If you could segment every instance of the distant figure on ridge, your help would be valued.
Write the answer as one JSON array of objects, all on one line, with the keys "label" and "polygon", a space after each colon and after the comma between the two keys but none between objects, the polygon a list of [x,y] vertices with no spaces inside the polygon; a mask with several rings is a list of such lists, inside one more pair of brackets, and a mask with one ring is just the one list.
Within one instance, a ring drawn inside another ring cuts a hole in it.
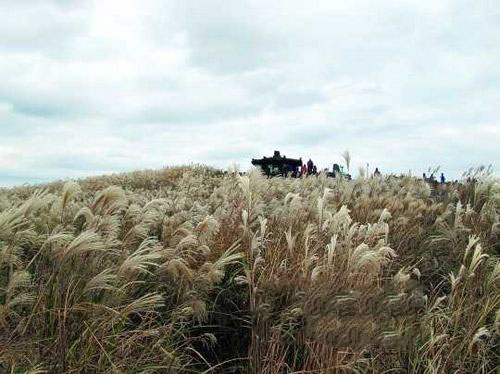
[{"label": "distant figure on ridge", "polygon": [[440,179],[440,183],[443,184],[445,184],[445,180],[444,173],[441,173]]},{"label": "distant figure on ridge", "polygon": [[374,172],[374,176],[381,176],[381,174],[378,168],[379,167],[377,167]]},{"label": "distant figure on ridge", "polygon": [[427,181],[427,178],[426,173],[423,173],[423,180],[426,181]]},{"label": "distant figure on ridge", "polygon": [[313,167],[314,165],[311,159],[309,159],[307,163],[307,175],[312,174],[313,170]]},{"label": "distant figure on ridge", "polygon": [[339,174],[340,176],[340,167],[337,163],[333,164],[333,177],[336,178]]}]

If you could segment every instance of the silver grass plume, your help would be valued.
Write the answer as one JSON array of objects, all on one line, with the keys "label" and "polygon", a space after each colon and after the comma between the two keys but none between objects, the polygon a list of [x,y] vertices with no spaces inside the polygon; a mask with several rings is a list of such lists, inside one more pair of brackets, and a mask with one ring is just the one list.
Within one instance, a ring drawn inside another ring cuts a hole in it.
[{"label": "silver grass plume", "polygon": [[160,307],[164,306],[164,302],[163,298],[160,294],[156,293],[148,293],[135,300],[131,301],[130,303],[123,306],[119,309],[119,317],[125,317],[133,313],[153,312]]},{"label": "silver grass plume", "polygon": [[95,291],[106,290],[111,291],[117,289],[114,285],[117,279],[117,275],[113,273],[113,269],[107,268],[89,280],[84,287],[83,292],[85,294]]},{"label": "silver grass plume", "polygon": [[167,261],[160,266],[160,273],[167,274],[171,276],[175,279],[179,279],[183,278],[189,281],[192,281],[194,277],[194,271],[189,267],[189,263],[184,259],[179,257],[180,258],[174,258]]},{"label": "silver grass plume", "polygon": [[135,274],[151,274],[150,268],[154,268],[159,267],[158,260],[162,258],[162,255],[159,249],[158,243],[155,238],[150,237],[143,240],[138,249],[129,255],[118,268],[118,274],[122,276],[127,276]]},{"label": "silver grass plume", "polygon": [[83,217],[85,221],[86,227],[90,227],[94,221],[94,215],[89,207],[82,207],[76,214],[72,222],[76,222],[80,217]]},{"label": "silver grass plume", "polygon": [[62,192],[61,209],[61,221],[63,220],[64,214],[65,209],[66,211],[67,206],[71,200],[77,196],[77,194],[81,192],[81,189],[79,184],[75,182],[68,182],[64,184]]},{"label": "silver grass plume", "polygon": [[[53,250],[60,263],[63,263],[74,257],[77,257],[85,253],[92,252],[101,252],[110,251],[112,249],[106,248],[99,234],[98,234],[92,230],[88,230],[83,232],[71,241],[68,245],[58,249]],[[64,233],[60,233],[60,239],[64,241],[66,240],[68,234]],[[48,242],[52,242],[59,235],[57,234],[48,239]]]},{"label": "silver grass plume", "polygon": [[113,212],[125,206],[126,200],[125,194],[121,187],[115,186],[111,186],[98,193],[92,206],[92,210],[94,213],[99,212],[102,214],[108,214]]},{"label": "silver grass plume", "polygon": [[298,233],[297,233],[294,235],[292,235],[292,228],[290,225],[287,231],[285,231],[285,235],[287,243],[287,248],[289,253],[292,255],[295,247],[295,244]]},{"label": "silver grass plume", "polygon": [[330,243],[327,246],[327,262],[328,266],[331,266],[333,262],[333,259],[335,252],[337,241],[338,236],[339,235],[335,234],[331,237]]},{"label": "silver grass plume", "polygon": [[5,326],[9,318],[16,317],[18,316],[14,309],[18,307],[31,305],[34,301],[34,296],[29,290],[31,287],[31,277],[29,273],[25,271],[15,271],[10,277],[7,285],[4,291],[5,297],[5,303],[0,305],[0,326]]},{"label": "silver grass plume", "polygon": [[345,160],[348,171],[350,170],[351,156],[349,150],[345,150],[345,151],[341,153],[341,157]]},{"label": "silver grass plume", "polygon": [[220,283],[224,277],[225,273],[224,271],[227,266],[234,264],[239,263],[243,257],[243,253],[236,252],[239,248],[239,243],[234,243],[231,247],[226,250],[215,262],[205,262],[201,267],[199,272],[204,273],[205,278],[214,284]]},{"label": "silver grass plume", "polygon": [[27,222],[22,211],[19,209],[10,209],[0,213],[0,239],[6,241],[13,236],[15,232],[21,229]]},{"label": "silver grass plume", "polygon": [[472,255],[468,270],[469,276],[469,277],[473,277],[474,276],[477,269],[481,263],[489,257],[490,256],[482,252],[482,247],[480,243],[476,243],[474,251]]}]

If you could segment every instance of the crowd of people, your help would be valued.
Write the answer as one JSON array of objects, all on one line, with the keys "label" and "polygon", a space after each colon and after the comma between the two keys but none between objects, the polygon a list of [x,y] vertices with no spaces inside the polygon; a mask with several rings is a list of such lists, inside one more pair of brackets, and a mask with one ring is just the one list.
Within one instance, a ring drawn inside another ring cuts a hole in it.
[{"label": "crowd of people", "polygon": [[317,175],[318,173],[317,167],[310,158],[307,163],[302,165],[300,168],[299,176],[306,175]]},{"label": "crowd of people", "polygon": [[[306,175],[304,176],[313,175],[317,175],[318,171],[317,167],[310,158],[307,163],[302,165],[300,168],[298,176]],[[446,184],[446,178],[442,172],[441,174],[438,181],[432,172],[428,178],[425,172],[423,174],[422,180],[428,183],[437,184]],[[328,169],[325,168],[323,172],[332,174],[334,177],[341,173],[338,165],[334,164],[332,173],[330,173]],[[373,177],[381,177],[382,174],[377,166],[373,173]]]},{"label": "crowd of people", "polygon": [[[322,174],[326,174],[334,178],[340,176],[351,180],[351,175],[347,172],[345,172],[343,167],[338,164],[334,164],[331,172],[327,167],[323,170],[319,171],[317,165],[315,165],[311,158],[304,164],[295,159],[287,159],[285,155],[281,156],[279,151],[275,151],[274,156],[270,158],[265,157],[261,160],[256,160],[261,162],[260,164],[267,175],[271,176],[280,175],[287,175],[295,177],[308,176]],[[446,184],[446,179],[443,172],[440,176],[438,181],[435,177],[433,172],[428,178],[425,172],[421,178],[426,182],[432,184]],[[372,175],[374,177],[380,177],[383,175],[377,166]],[[252,163],[256,162],[254,159]],[[367,175],[369,175],[367,169]],[[280,164],[283,159],[283,162]]]},{"label": "crowd of people", "polygon": [[[318,175],[319,173],[317,166],[310,158],[306,164],[302,164],[297,173],[291,173],[296,176],[301,176]],[[332,173],[326,167],[322,172],[327,174],[331,174],[334,178],[338,175],[342,175],[341,168],[338,164],[333,164]],[[377,166],[373,174],[375,176],[382,176]]]},{"label": "crowd of people", "polygon": [[[425,182],[432,183],[436,183],[438,182],[435,177],[433,172],[428,178],[426,175],[426,173],[423,173],[423,177],[422,178]],[[444,173],[441,173],[439,181],[439,183],[444,184],[446,183],[446,179],[444,175]]]}]

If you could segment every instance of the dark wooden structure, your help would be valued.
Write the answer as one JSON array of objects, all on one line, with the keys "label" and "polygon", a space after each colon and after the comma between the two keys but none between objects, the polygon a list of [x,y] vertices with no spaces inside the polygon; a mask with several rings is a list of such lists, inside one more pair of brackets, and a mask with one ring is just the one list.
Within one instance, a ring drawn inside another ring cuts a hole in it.
[{"label": "dark wooden structure", "polygon": [[296,176],[299,174],[300,168],[302,164],[302,158],[296,159],[288,158],[285,156],[281,156],[279,151],[274,151],[274,155],[271,157],[264,157],[261,159],[252,159],[251,163],[255,166],[260,166],[264,174],[268,176],[288,176],[286,175]]}]

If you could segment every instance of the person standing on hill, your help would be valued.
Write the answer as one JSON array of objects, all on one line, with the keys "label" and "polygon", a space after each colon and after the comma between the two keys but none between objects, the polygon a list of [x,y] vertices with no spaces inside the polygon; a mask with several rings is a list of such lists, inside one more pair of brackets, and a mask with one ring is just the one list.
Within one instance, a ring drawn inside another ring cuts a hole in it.
[{"label": "person standing on hill", "polygon": [[309,159],[307,163],[307,174],[309,175],[313,173],[313,167],[314,165],[311,159]]},{"label": "person standing on hill", "polygon": [[374,176],[378,177],[382,175],[381,174],[378,168],[379,167],[377,167],[374,172]]},{"label": "person standing on hill", "polygon": [[444,173],[441,173],[440,179],[440,183],[443,184],[445,184],[445,180]]},{"label": "person standing on hill", "polygon": [[333,163],[333,167],[332,171],[333,173],[333,177],[336,178],[339,174],[340,176],[340,169],[339,165],[335,163],[334,165]]},{"label": "person standing on hill", "polygon": [[301,176],[306,175],[307,171],[307,168],[305,164],[304,164],[301,166],[300,173]]}]

